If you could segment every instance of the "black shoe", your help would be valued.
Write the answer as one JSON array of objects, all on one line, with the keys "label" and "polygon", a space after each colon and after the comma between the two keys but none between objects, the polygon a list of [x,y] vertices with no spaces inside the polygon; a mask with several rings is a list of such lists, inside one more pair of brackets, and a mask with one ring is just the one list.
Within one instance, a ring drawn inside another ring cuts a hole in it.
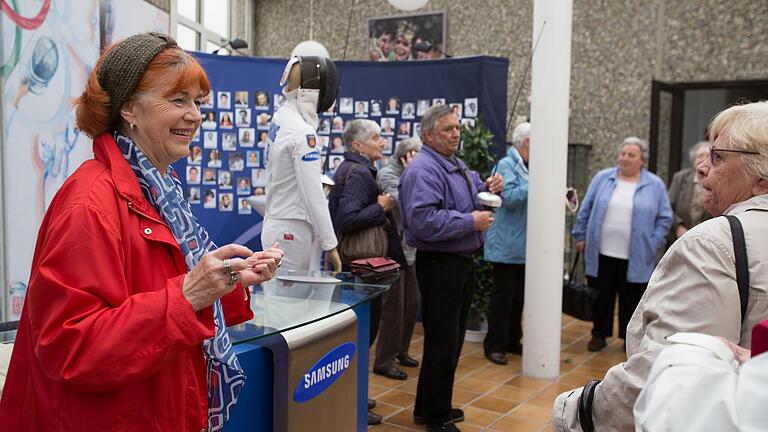
[{"label": "black shoe", "polygon": [[367,398],[367,409],[370,410],[374,408],[377,404],[375,400],[369,398],[368,400]]},{"label": "black shoe", "polygon": [[389,367],[381,369],[377,368],[373,368],[373,373],[384,376],[391,379],[400,380],[405,380],[409,377],[407,374],[393,365]]},{"label": "black shoe", "polygon": [[460,432],[460,428],[459,430],[453,423],[446,423],[442,425],[430,426],[429,425],[425,428],[427,432]]},{"label": "black shoe", "polygon": [[367,425],[377,425],[381,423],[383,418],[382,417],[382,416],[377,414],[370,411],[368,411],[367,416]]},{"label": "black shoe", "polygon": [[402,355],[396,356],[395,361],[401,365],[407,367],[417,367],[419,366],[419,362],[415,359],[406,354]]},{"label": "black shoe", "polygon": [[[456,408],[452,408],[450,412],[450,419],[446,423],[456,423],[461,422],[465,419],[463,410]],[[424,418],[415,414],[414,413],[413,420],[416,425],[424,425],[425,423]]]},{"label": "black shoe", "polygon": [[605,338],[595,337],[593,336],[589,342],[587,346],[588,351],[593,352],[601,351],[601,350],[607,346],[606,340]]},{"label": "black shoe", "polygon": [[507,347],[506,352],[518,355],[522,355],[523,349],[522,344],[518,343]]},{"label": "black shoe", "polygon": [[486,353],[485,355],[488,360],[498,365],[505,365],[507,364],[507,360],[504,353],[492,352],[490,353]]}]

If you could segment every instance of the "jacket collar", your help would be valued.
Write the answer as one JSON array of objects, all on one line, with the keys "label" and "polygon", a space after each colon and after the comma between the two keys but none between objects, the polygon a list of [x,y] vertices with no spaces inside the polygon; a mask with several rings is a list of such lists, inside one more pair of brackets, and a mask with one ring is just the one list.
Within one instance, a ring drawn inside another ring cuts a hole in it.
[{"label": "jacket collar", "polygon": [[761,210],[765,211],[768,210],[768,194],[764,194],[755,196],[745,201],[731,205],[723,214],[738,214],[750,210]]},{"label": "jacket collar", "polygon": [[154,217],[159,218],[156,209],[147,201],[142,192],[135,174],[129,165],[119,148],[111,133],[107,132],[97,137],[93,142],[93,146],[94,158],[106,166],[110,171],[111,176],[119,195],[120,195],[138,210]]},{"label": "jacket collar", "polygon": [[517,169],[526,174],[528,174],[528,166],[526,166],[525,162],[522,157],[514,146],[509,146],[507,152],[507,156],[511,158],[513,162]]},{"label": "jacket collar", "polygon": [[[642,168],[640,177],[637,184],[636,189],[641,189],[639,188],[652,184],[653,174],[649,172],[646,168]],[[618,181],[619,173],[619,167],[617,166],[613,168],[613,169],[610,175],[610,178],[615,181]]]},{"label": "jacket collar", "polygon": [[373,172],[375,173],[377,170],[373,164],[373,162],[368,159],[364,156],[360,154],[353,152],[348,151],[344,153],[345,160],[349,160],[367,167]]},{"label": "jacket collar", "polygon": [[458,166],[452,162],[445,156],[438,152],[428,144],[424,143],[422,147],[422,152],[431,157],[440,166],[448,172],[454,172],[460,169],[466,169],[464,162],[454,155],[454,157],[458,164]]}]

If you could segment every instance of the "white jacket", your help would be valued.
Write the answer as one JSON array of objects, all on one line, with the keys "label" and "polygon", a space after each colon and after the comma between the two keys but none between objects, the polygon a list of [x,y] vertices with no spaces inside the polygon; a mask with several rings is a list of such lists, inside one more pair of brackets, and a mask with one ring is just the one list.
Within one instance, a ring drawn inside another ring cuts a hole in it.
[{"label": "white jacket", "polygon": [[[739,216],[744,229],[748,255],[750,278],[750,293],[746,319],[740,324],[740,307],[732,240],[728,220],[722,217],[714,218],[694,227],[672,245],[654,270],[646,290],[627,327],[627,361],[611,368],[596,389],[592,409],[594,425],[597,431],[633,431],[634,427],[632,409],[659,352],[667,343],[665,337],[677,332],[696,332],[723,337],[745,348],[750,348],[751,327],[768,317],[768,250],[765,246],[768,235],[768,211],[746,211],[751,209],[768,210],[768,195],[760,195],[738,204],[727,213]],[[553,427],[555,431],[580,431],[577,404],[582,388],[560,394],[553,405]]]},{"label": "white jacket", "polygon": [[265,219],[295,219],[308,221],[319,239],[322,249],[326,251],[336,247],[337,243],[321,181],[320,145],[314,128],[303,119],[299,111],[296,99],[289,97],[275,114],[269,135],[269,139],[266,151],[266,210]]},{"label": "white jacket", "polygon": [[685,344],[674,344],[662,350],[655,362],[645,385],[634,408],[635,425],[637,431],[695,432],[704,431],[728,432],[733,431],[765,431],[768,427],[768,353],[764,353],[748,361],[739,368],[731,350],[721,341],[708,335],[698,335],[712,339],[708,344],[696,344],[692,341]]}]

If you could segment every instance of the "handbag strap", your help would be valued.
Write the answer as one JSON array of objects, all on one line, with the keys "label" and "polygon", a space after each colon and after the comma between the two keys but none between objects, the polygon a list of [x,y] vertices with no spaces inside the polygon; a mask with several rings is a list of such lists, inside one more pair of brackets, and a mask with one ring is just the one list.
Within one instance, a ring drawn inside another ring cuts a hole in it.
[{"label": "handbag strap", "polygon": [[593,432],[595,431],[592,413],[592,408],[596,389],[601,380],[590,380],[583,388],[578,400],[578,410],[579,422],[583,432]]},{"label": "handbag strap", "polygon": [[737,283],[740,299],[741,323],[743,324],[746,317],[749,289],[749,275],[747,251],[746,246],[743,228],[738,218],[732,215],[725,215],[730,225],[732,238],[734,249],[736,273]]},{"label": "handbag strap", "polygon": [[580,252],[577,251],[574,258],[573,263],[570,270],[569,276],[569,280],[572,280],[573,276],[575,272],[578,261],[580,257]]},{"label": "handbag strap", "polygon": [[349,178],[353,171],[357,168],[359,164],[355,162],[350,161],[350,162],[352,165],[347,171],[344,178],[344,183],[342,184],[346,185],[348,182]]}]

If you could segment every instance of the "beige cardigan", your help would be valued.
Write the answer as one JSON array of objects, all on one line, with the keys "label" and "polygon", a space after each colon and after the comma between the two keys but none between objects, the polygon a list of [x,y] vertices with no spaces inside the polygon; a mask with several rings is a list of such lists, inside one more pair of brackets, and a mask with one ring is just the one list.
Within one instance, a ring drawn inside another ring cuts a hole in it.
[{"label": "beige cardigan", "polygon": [[[658,352],[667,344],[665,337],[676,332],[697,332],[723,337],[746,348],[750,347],[751,328],[758,322],[768,317],[768,250],[765,246],[765,240],[768,236],[768,195],[759,195],[735,206],[727,212],[738,216],[744,228],[750,272],[750,293],[746,319],[740,324],[740,307],[731,232],[726,218],[713,218],[693,228],[672,245],[653,272],[648,287],[630,321],[627,330],[627,361],[611,368],[595,391],[593,410],[594,427],[598,431],[634,431],[633,406],[647,378]],[[581,431],[578,418],[577,402],[582,388],[560,394],[553,405],[553,427],[555,431]]]}]

